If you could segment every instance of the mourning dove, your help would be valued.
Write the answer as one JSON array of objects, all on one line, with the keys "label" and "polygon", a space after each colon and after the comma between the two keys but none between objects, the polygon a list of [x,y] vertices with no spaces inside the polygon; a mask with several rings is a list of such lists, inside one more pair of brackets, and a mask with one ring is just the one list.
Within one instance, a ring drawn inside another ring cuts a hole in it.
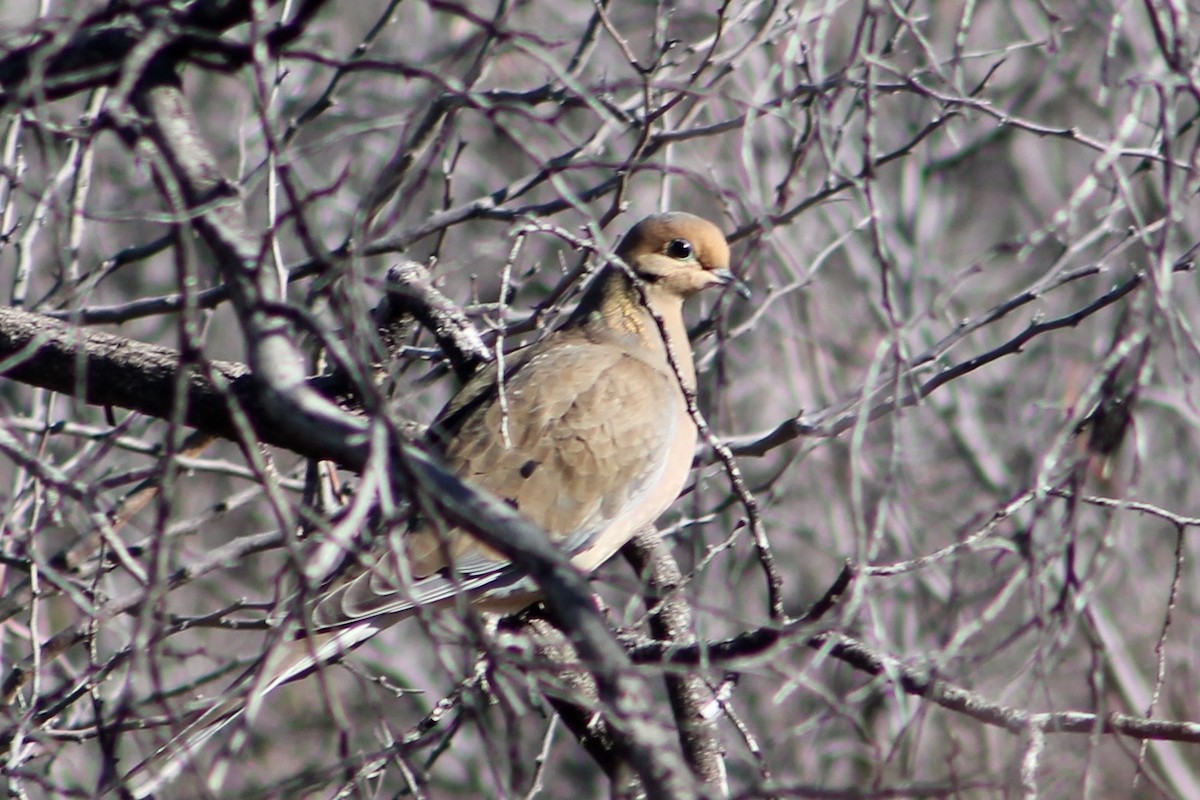
[{"label": "mourning dove", "polygon": [[[731,283],[728,243],[715,224],[687,213],[667,213],[643,218],[621,241],[616,252],[638,279],[637,285],[620,265],[604,266],[564,325],[543,340],[505,357],[502,377],[498,363],[484,368],[457,393],[430,428],[448,464],[459,476],[514,506],[550,536],[580,570],[591,572],[617,552],[639,529],[657,520],[684,488],[698,436],[682,388],[695,388],[694,364],[682,314],[684,300],[704,288]],[[423,522],[403,536],[403,558],[386,551],[358,568],[356,574],[338,579],[313,606],[307,636],[276,652],[256,673],[254,695],[259,696],[368,639],[419,607],[443,604],[466,592],[478,607],[491,611],[515,612],[537,599],[536,587],[504,557],[464,531]],[[176,756],[188,753],[241,712],[231,705],[207,714],[170,748]],[[161,773],[134,793],[144,797],[168,775]],[[665,331],[675,366],[661,334]]]}]

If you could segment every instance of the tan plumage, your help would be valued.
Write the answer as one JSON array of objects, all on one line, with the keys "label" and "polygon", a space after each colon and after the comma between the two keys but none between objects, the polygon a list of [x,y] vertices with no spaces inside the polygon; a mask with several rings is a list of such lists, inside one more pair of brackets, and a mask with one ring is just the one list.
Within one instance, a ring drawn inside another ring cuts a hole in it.
[{"label": "tan plumage", "polygon": [[[643,280],[647,302],[666,327],[681,374],[678,378],[668,362],[659,325],[622,269],[607,266],[564,327],[506,360],[502,405],[495,364],[485,369],[461,389],[433,425],[445,445],[445,460],[458,474],[518,508],[572,554],[575,564],[588,572],[607,560],[639,528],[655,520],[675,499],[685,483],[695,445],[695,433],[678,380],[694,386],[694,368],[682,316],[683,299],[706,287],[728,282],[729,249],[717,227],[695,216],[675,213],[647,218],[632,229],[616,251]],[[413,585],[399,587],[386,562],[341,587],[316,606],[313,623],[325,629],[375,615],[405,611],[415,603],[431,603],[454,595],[457,585],[493,584],[480,600],[513,608],[505,599],[522,587],[495,586],[516,577],[503,558],[460,530],[442,534],[431,526],[408,534],[405,544]],[[447,551],[453,559],[458,581],[439,574]],[[679,259],[666,253],[673,245],[691,256]]]},{"label": "tan plumage", "polygon": [[[706,287],[729,283],[729,247],[717,226],[690,214],[670,213],[645,218],[624,237],[616,252],[639,279],[641,290],[618,265],[604,267],[564,326],[539,342],[507,357],[501,385],[496,364],[485,368],[462,388],[434,422],[433,431],[447,462],[460,476],[515,506],[565,549],[580,570],[591,571],[612,556],[638,529],[652,522],[673,502],[686,483],[697,435],[679,382],[694,387],[694,366],[682,315],[683,300]],[[460,529],[442,530],[426,522],[404,536],[404,562],[386,552],[355,575],[340,579],[313,608],[312,622],[319,633],[275,653],[253,676],[258,696],[368,638],[419,606],[446,602],[465,590],[482,609],[514,611],[536,600],[536,591],[503,557]],[[208,713],[170,752],[177,762],[240,712],[233,706]],[[659,322],[667,334],[679,374],[670,365]],[[143,795],[161,783],[160,777],[137,789]]]}]

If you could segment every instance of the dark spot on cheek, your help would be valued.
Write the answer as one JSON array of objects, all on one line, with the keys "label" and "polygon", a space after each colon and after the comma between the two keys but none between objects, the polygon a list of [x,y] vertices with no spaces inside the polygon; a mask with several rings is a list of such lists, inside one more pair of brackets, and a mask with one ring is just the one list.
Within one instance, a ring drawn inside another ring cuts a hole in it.
[{"label": "dark spot on cheek", "polygon": [[522,478],[527,479],[531,476],[539,465],[540,462],[533,460],[529,460],[522,465],[519,471]]}]

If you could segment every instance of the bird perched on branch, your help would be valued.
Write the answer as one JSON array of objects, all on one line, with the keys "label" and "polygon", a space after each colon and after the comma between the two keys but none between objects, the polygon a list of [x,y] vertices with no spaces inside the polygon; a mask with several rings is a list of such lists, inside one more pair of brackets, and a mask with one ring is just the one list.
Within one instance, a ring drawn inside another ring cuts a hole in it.
[{"label": "bird perched on branch", "polygon": [[[694,388],[695,371],[682,313],[684,300],[703,289],[732,283],[727,240],[713,223],[686,213],[665,213],[641,220],[621,241],[616,252],[626,266],[611,263],[601,270],[566,323],[541,341],[505,357],[502,376],[498,363],[485,367],[458,392],[431,427],[447,463],[459,476],[515,507],[549,535],[579,569],[590,572],[615,554],[639,529],[657,520],[684,488],[698,436],[683,393]],[[465,591],[482,610],[512,612],[537,600],[536,590],[507,559],[466,532],[424,522],[403,536],[403,554],[383,553],[359,566],[357,574],[341,577],[313,606],[307,636],[271,653],[252,676],[256,697],[357,645],[415,609],[448,602]],[[230,702],[209,712],[152,760],[175,762],[176,769],[196,747],[240,713],[245,704]],[[175,770],[146,763],[134,771],[145,779],[135,793],[144,797]]]}]

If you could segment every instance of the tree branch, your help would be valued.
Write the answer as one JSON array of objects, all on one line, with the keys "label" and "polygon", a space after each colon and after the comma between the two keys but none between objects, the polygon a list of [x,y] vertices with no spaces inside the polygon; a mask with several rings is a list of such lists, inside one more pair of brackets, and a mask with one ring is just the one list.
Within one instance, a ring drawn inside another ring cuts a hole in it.
[{"label": "tree branch", "polygon": [[[0,105],[19,104],[61,99],[89,89],[115,84],[123,74],[126,58],[145,37],[149,29],[167,30],[172,44],[159,55],[164,62],[172,62],[208,52],[219,56],[227,68],[234,69],[249,58],[249,49],[220,44],[219,35],[250,20],[254,4],[245,0],[199,0],[174,5],[146,4],[141,8],[112,4],[85,19],[66,44],[62,46],[57,31],[45,31],[31,44],[13,50],[0,59]],[[294,13],[288,24],[274,28],[266,37],[268,46],[275,49],[296,38],[325,0],[306,0]],[[278,6],[281,0],[269,0],[267,6]],[[163,8],[170,8],[174,13],[163,13]]]},{"label": "tree branch", "polygon": [[[658,641],[687,645],[697,643],[691,608],[680,589],[684,577],[673,555],[655,527],[651,526],[642,531],[622,549],[622,553],[646,584],[645,601],[650,610],[649,625],[651,636]],[[695,671],[666,671],[665,678],[668,696],[679,731],[680,740],[689,765],[703,783],[714,786],[722,796],[729,794],[723,749],[717,734],[716,716],[708,712],[714,701],[713,694],[703,676]]]}]

